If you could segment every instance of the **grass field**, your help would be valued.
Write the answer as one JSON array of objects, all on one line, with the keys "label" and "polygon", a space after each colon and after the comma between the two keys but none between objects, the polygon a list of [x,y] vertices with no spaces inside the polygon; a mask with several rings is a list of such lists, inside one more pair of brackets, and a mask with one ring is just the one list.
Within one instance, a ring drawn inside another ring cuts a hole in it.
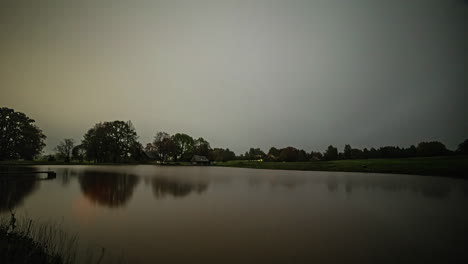
[{"label": "grass field", "polygon": [[219,162],[215,164],[216,166],[235,167],[245,168],[268,169],[294,170],[315,171],[336,171],[359,172],[372,172],[385,173],[408,174],[456,177],[468,179],[468,156],[444,156],[442,157],[427,157],[413,158],[391,159],[376,159],[354,160],[322,161],[300,162],[269,162],[247,161],[237,161]]}]

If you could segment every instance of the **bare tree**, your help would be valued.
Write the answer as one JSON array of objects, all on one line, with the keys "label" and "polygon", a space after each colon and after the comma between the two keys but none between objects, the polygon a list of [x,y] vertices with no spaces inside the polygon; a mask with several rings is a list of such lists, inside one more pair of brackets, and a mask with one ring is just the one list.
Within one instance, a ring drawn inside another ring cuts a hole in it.
[{"label": "bare tree", "polygon": [[70,162],[70,158],[74,147],[74,140],[69,138],[66,138],[57,145],[54,150],[56,151],[59,157],[64,159],[65,162]]}]

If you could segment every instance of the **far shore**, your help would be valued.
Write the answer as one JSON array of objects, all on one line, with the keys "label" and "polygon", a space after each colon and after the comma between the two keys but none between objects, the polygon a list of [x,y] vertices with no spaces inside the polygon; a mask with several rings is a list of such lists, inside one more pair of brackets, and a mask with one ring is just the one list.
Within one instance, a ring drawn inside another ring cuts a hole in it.
[{"label": "far shore", "polygon": [[[405,174],[452,177],[468,179],[468,156],[439,156],[437,157],[399,158],[393,159],[372,159],[350,160],[320,161],[296,162],[271,162],[259,161],[237,160],[221,162],[212,162],[211,166],[262,169],[289,170],[314,171],[330,171],[380,173]],[[1,161],[0,166],[12,167],[21,166],[46,165],[87,165],[94,166],[117,165],[140,165],[142,164],[160,166],[192,166],[191,162],[172,162],[161,164],[153,162],[127,163],[103,163],[73,162],[67,163],[63,162],[33,161]]]},{"label": "far shore", "polygon": [[468,179],[468,156],[438,156],[436,157],[400,158],[390,159],[372,159],[350,160],[321,161],[301,162],[269,162],[247,161],[237,161],[219,162],[215,166],[233,167],[263,169],[295,170],[310,171],[325,171],[356,172],[379,173],[402,174],[451,177]]}]

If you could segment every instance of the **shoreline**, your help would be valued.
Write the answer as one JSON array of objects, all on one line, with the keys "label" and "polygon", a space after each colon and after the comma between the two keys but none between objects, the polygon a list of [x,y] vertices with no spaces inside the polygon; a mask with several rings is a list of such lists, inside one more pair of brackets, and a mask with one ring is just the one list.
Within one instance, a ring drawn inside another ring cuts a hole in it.
[{"label": "shoreline", "polygon": [[[468,156],[438,156],[432,157],[397,158],[393,159],[372,159],[350,160],[292,162],[275,162],[259,161],[237,160],[221,162],[214,162],[209,166],[216,167],[228,167],[277,170],[319,171],[352,172],[377,173],[404,174],[446,177],[468,179]],[[32,161],[1,161],[0,167],[15,167],[45,165],[55,165],[74,166],[78,165],[93,166],[115,166],[138,165],[171,166],[197,166],[187,162],[179,162],[175,163],[159,164],[152,162],[128,163],[102,163],[72,162],[68,163],[62,162]]]},{"label": "shoreline", "polygon": [[468,179],[468,156],[442,156],[438,157],[427,157],[391,159],[376,159],[354,160],[321,161],[299,162],[269,162],[247,161],[236,161],[220,162],[212,166],[259,169],[282,170],[315,171],[350,172],[375,173],[400,174],[446,177],[464,179]]}]

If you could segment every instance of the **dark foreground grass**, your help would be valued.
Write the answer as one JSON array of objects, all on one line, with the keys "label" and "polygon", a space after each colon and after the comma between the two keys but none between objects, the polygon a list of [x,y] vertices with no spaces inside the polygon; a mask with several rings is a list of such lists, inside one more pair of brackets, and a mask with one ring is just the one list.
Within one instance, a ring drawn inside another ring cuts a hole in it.
[{"label": "dark foreground grass", "polygon": [[60,264],[70,264],[75,262],[77,246],[77,241],[76,236],[69,236],[59,228],[56,224],[48,223],[38,223],[24,218],[18,221],[12,213],[10,219],[4,218],[0,218],[0,263],[11,264],[16,263]]},{"label": "dark foreground grass", "polygon": [[119,264],[126,263],[123,255],[119,257],[106,254],[105,248],[89,248],[83,252],[83,247],[78,255],[79,249],[77,235],[71,235],[64,231],[59,223],[53,222],[48,222],[34,221],[23,216],[18,220],[12,212],[10,217],[0,216],[0,264],[7,264],[71,264],[75,263],[92,264],[102,264],[106,263]]},{"label": "dark foreground grass", "polygon": [[442,156],[440,157],[424,157],[412,158],[390,159],[376,159],[354,160],[324,161],[298,162],[269,162],[247,161],[238,161],[218,162],[215,166],[266,169],[295,170],[314,171],[332,171],[355,172],[393,173],[398,174],[407,174],[455,177],[468,179],[468,156]]}]

